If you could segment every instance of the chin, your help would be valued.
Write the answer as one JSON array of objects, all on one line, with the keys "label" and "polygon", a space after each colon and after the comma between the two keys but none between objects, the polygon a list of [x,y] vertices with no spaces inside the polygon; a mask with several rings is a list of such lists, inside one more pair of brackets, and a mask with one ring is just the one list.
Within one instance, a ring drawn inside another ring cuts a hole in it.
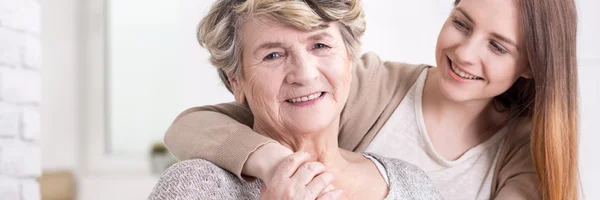
[{"label": "chin", "polygon": [[454,102],[461,102],[468,101],[474,99],[472,93],[471,95],[471,90],[465,88],[461,88],[457,86],[447,82],[443,80],[441,80],[439,84],[441,84],[439,88],[443,96],[448,100]]}]

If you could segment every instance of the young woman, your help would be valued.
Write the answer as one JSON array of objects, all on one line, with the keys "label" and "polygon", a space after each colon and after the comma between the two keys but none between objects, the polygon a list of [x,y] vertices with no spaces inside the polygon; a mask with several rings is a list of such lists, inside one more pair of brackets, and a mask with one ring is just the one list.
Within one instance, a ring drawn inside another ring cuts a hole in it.
[{"label": "young woman", "polygon": [[[445,199],[538,199],[569,200],[578,198],[578,119],[576,41],[577,18],[574,0],[455,0],[455,7],[440,31],[436,48],[436,68],[423,67],[382,61],[372,54],[364,55],[362,61],[355,66],[351,93],[342,114],[339,139],[340,147],[355,151],[366,151],[411,162],[425,170]],[[291,152],[277,143],[252,131],[252,115],[244,105],[231,103],[188,109],[177,118],[165,136],[166,145],[179,159],[204,158],[238,175],[242,174],[258,177],[268,185],[272,171],[282,167],[299,167],[298,159],[296,154],[286,158]]]}]

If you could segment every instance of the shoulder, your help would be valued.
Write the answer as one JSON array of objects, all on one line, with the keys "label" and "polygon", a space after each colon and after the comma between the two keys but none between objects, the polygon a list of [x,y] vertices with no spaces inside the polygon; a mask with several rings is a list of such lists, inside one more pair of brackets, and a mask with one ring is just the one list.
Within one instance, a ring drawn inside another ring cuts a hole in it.
[{"label": "shoulder", "polygon": [[417,181],[421,180],[426,182],[430,182],[430,181],[426,173],[422,169],[415,165],[406,161],[398,159],[385,157],[370,153],[368,155],[372,156],[382,164],[385,168],[389,176],[396,176],[400,175],[405,181],[413,181],[408,179],[413,179]]},{"label": "shoulder", "polygon": [[518,118],[514,120],[507,125],[508,130],[507,139],[507,144],[511,147],[515,148],[519,148],[525,146],[530,143],[531,137],[531,119],[527,117],[518,117]]},{"label": "shoulder", "polygon": [[529,195],[527,199],[541,199],[539,191],[539,182],[532,156],[531,143],[531,120],[526,118],[519,118],[508,125],[508,130],[505,142],[499,156],[494,174],[494,181],[492,184],[493,196],[504,195]]},{"label": "shoulder", "polygon": [[370,155],[381,163],[387,171],[387,175],[389,179],[390,191],[388,198],[395,199],[441,199],[441,196],[428,176],[422,169],[415,165],[399,159],[388,158],[369,153],[368,155]]},{"label": "shoulder", "polygon": [[360,80],[357,82],[363,81],[367,81],[368,85],[378,84],[392,90],[397,87],[411,86],[417,79],[419,75],[424,70],[431,67],[431,66],[423,64],[413,64],[401,62],[383,61],[375,53],[369,52],[362,55],[361,62],[355,65],[354,74]]},{"label": "shoulder", "polygon": [[524,170],[528,172],[534,172],[533,162],[530,147],[531,149],[531,120],[526,118],[520,118],[515,120],[507,125],[507,133],[506,140],[500,154],[498,164],[501,171],[507,168],[512,169],[513,165],[520,169],[516,171]]},{"label": "shoulder", "polygon": [[236,176],[206,160],[200,159],[193,159],[179,162],[168,168],[163,174],[154,188],[152,193],[150,199],[215,199],[233,199],[245,196],[258,196],[260,183],[256,182],[249,183],[241,181]]},{"label": "shoulder", "polygon": [[213,163],[203,159],[192,159],[178,162],[174,164],[167,169],[162,176],[164,178],[187,177],[201,177],[211,179],[220,179],[227,180],[230,178],[233,180],[230,180],[234,182],[238,179],[230,173],[214,164]]}]

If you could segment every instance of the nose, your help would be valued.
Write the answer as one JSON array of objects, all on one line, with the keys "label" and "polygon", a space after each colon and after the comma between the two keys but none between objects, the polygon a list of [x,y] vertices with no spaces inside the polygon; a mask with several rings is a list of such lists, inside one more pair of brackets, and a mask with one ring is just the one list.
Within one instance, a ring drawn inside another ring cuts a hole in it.
[{"label": "nose", "polygon": [[308,85],[312,81],[316,80],[320,74],[318,68],[318,64],[313,56],[307,55],[310,53],[297,53],[292,59],[290,64],[288,73],[286,77],[286,82],[290,84],[304,85]]},{"label": "nose", "polygon": [[479,56],[480,51],[477,44],[478,44],[477,40],[473,37],[471,37],[464,40],[463,41],[455,50],[456,59],[455,62],[458,62],[459,65],[469,65],[474,64],[476,60]]}]

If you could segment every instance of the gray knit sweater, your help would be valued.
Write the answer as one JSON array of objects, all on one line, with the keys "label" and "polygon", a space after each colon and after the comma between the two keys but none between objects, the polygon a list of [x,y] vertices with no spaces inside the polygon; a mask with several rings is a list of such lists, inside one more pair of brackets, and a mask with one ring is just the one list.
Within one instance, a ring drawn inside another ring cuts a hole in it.
[{"label": "gray knit sweater", "polygon": [[[194,199],[245,199],[249,200],[259,199],[261,184],[259,180],[252,182],[245,182],[241,180],[236,176],[206,160],[200,159],[193,159],[179,162],[171,166],[162,176],[150,195],[149,200]],[[426,174],[419,168],[411,164],[401,160],[381,157],[373,154],[367,154],[378,160],[386,170],[389,181],[389,190],[387,199],[434,200],[441,199],[440,195],[435,189],[433,184]]]}]

